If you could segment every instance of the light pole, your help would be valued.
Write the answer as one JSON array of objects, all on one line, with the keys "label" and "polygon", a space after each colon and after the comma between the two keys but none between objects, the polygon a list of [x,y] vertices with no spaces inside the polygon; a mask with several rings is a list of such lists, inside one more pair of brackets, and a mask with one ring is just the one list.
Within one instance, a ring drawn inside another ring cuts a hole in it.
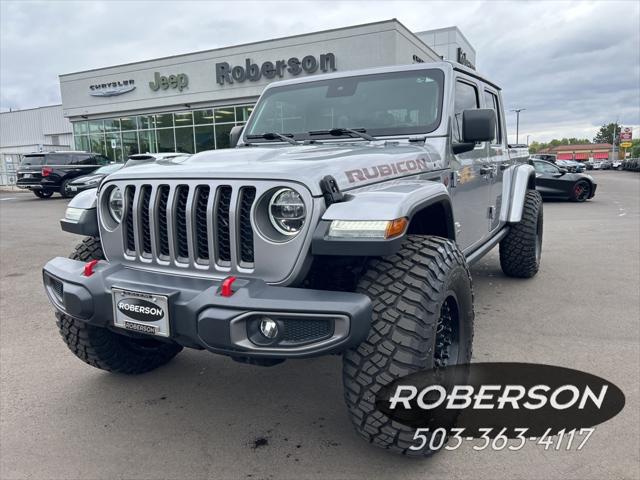
[{"label": "light pole", "polygon": [[517,119],[516,132],[516,144],[520,143],[519,142],[519,116],[520,112],[526,110],[525,108],[521,108],[519,109],[513,109],[510,111],[516,112]]}]

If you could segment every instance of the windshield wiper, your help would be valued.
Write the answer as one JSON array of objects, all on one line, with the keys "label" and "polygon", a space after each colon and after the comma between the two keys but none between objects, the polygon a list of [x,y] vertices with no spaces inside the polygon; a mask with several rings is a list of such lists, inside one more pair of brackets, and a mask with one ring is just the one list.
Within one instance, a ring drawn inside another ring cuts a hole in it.
[{"label": "windshield wiper", "polygon": [[366,129],[362,128],[351,129],[349,128],[333,128],[335,129],[312,131],[308,132],[309,136],[318,135],[325,135],[340,136],[347,135],[356,136],[364,139],[370,141],[376,140],[376,138],[370,135],[366,134]]},{"label": "windshield wiper", "polygon": [[290,137],[294,136],[288,133],[284,134],[279,133],[275,132],[266,132],[268,133],[248,135],[245,137],[248,139],[260,139],[258,138],[269,140],[275,140],[277,139],[285,141],[293,145],[301,145],[297,141]]}]

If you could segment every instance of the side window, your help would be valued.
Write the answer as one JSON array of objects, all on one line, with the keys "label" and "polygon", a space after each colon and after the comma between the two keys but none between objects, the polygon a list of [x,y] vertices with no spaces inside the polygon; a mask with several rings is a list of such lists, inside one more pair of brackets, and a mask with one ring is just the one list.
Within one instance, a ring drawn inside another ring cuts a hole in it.
[{"label": "side window", "polygon": [[555,174],[559,172],[559,170],[553,165],[546,162],[533,162],[535,163],[534,167],[536,171],[536,172],[543,173]]},{"label": "side window", "polygon": [[493,143],[498,144],[502,144],[501,129],[501,120],[499,104],[498,98],[496,94],[492,92],[485,90],[485,100],[486,108],[490,108],[494,110],[496,114],[496,129]]},{"label": "side window", "polygon": [[455,88],[454,113],[453,140],[456,143],[462,142],[462,112],[466,109],[472,109],[479,108],[478,95],[477,89],[474,85],[457,80]]},{"label": "side window", "polygon": [[66,165],[70,164],[72,159],[70,155],[66,154],[52,154],[46,156],[45,165]]},{"label": "side window", "polygon": [[71,156],[70,154],[70,164],[75,165],[86,165],[94,163],[90,160],[93,158],[89,155],[76,154],[72,154]]},{"label": "side window", "polygon": [[108,158],[104,156],[100,155],[98,155],[93,158],[91,163],[93,164],[104,165],[108,165],[110,162]]}]

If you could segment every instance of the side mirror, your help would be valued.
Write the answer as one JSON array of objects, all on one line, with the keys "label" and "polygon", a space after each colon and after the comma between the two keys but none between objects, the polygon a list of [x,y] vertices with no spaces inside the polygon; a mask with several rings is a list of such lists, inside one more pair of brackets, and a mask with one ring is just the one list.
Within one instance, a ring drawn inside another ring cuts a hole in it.
[{"label": "side mirror", "polygon": [[230,147],[234,149],[237,145],[242,133],[244,126],[234,126],[231,130],[229,136],[230,134]]},{"label": "side mirror", "polygon": [[462,121],[463,143],[471,143],[489,141],[493,140],[495,136],[496,122],[496,116],[494,109],[470,109],[462,111]]},{"label": "side mirror", "polygon": [[565,175],[564,174],[568,173],[568,170],[564,168],[559,168],[559,171],[561,175]]}]

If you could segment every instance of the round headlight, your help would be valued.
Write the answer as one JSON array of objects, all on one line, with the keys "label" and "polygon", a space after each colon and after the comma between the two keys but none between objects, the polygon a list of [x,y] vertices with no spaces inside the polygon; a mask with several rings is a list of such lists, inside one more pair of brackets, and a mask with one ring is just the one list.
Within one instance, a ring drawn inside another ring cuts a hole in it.
[{"label": "round headlight", "polygon": [[123,212],[123,198],[121,189],[116,186],[112,188],[109,194],[108,202],[108,206],[109,212],[113,219],[118,223],[120,223],[122,218]]},{"label": "round headlight", "polygon": [[306,213],[305,205],[299,193],[286,187],[275,192],[269,203],[269,218],[274,228],[280,233],[291,236],[296,234],[300,231],[304,224]]}]

